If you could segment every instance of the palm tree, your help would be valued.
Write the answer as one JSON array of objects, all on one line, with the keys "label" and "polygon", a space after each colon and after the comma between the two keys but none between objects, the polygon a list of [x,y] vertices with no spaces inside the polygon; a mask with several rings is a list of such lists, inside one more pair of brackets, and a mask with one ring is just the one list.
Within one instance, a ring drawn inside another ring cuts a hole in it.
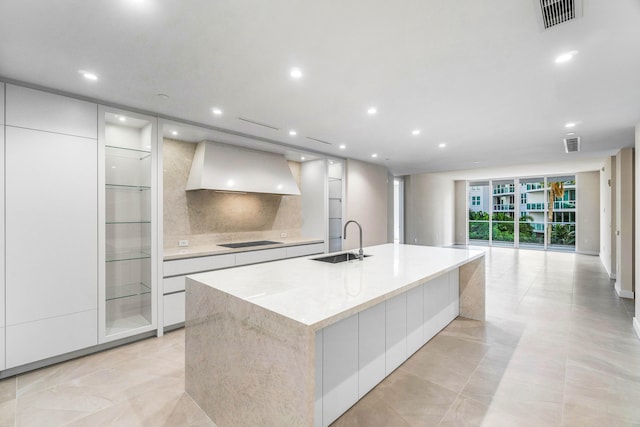
[{"label": "palm tree", "polygon": [[554,202],[556,198],[561,199],[564,195],[564,182],[551,182],[549,188],[549,203],[548,214],[547,237],[547,243],[551,245],[551,238],[553,218],[553,210]]}]

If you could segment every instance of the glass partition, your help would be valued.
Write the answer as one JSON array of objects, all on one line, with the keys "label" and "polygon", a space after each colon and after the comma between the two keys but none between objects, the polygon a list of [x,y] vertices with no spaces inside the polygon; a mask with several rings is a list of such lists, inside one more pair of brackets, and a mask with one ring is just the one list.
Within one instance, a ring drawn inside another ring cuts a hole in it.
[{"label": "glass partition", "polygon": [[519,187],[520,193],[519,220],[519,243],[520,247],[531,247],[544,248],[545,240],[545,209],[546,205],[545,184],[543,177],[521,178]]},{"label": "glass partition", "polygon": [[575,183],[575,176],[557,176],[547,178],[548,206],[548,214],[547,237],[548,247],[558,250],[571,250],[575,249],[575,236],[576,232],[575,219],[576,210]]},{"label": "glass partition", "polygon": [[514,180],[492,181],[492,240],[494,244],[508,245],[512,245],[514,241],[516,202],[515,200],[516,194]]}]

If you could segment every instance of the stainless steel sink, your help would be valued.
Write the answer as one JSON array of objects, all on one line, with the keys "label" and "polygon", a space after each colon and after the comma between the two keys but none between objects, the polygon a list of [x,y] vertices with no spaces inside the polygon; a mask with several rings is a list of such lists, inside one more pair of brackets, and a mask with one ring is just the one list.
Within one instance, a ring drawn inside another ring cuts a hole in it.
[{"label": "stainless steel sink", "polygon": [[[312,258],[313,260],[330,263],[339,263],[354,260],[358,260],[359,258],[358,254],[351,253],[350,251],[346,253],[334,254],[334,255]],[[370,255],[365,254],[364,257],[369,257]]]}]

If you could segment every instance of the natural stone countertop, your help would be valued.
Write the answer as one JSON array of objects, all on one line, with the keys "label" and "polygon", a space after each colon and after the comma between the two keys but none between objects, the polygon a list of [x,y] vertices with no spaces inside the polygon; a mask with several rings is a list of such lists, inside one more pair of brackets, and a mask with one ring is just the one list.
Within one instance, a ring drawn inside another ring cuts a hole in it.
[{"label": "natural stone countertop", "polygon": [[361,261],[357,260],[335,264],[311,260],[321,255],[291,259],[190,275],[187,280],[187,293],[191,279],[294,320],[317,330],[426,282],[438,276],[484,256],[484,252],[475,250],[394,244],[385,244],[365,248],[365,254],[372,255]]},{"label": "natural stone countertop", "polygon": [[[303,238],[279,238],[277,244],[255,246],[239,248],[229,248],[213,244],[207,245],[193,246],[164,249],[164,261],[175,260],[207,256],[260,250],[309,244],[324,243],[323,239]],[[272,239],[261,239],[264,240],[274,240]]]}]

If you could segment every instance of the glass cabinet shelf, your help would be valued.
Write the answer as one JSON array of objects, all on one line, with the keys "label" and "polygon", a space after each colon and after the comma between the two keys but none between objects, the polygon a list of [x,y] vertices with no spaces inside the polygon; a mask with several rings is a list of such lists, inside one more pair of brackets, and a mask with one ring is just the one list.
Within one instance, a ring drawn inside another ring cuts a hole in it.
[{"label": "glass cabinet shelf", "polygon": [[136,220],[128,221],[125,220],[121,221],[110,221],[108,220],[104,223],[112,225],[117,224],[149,224],[152,222],[148,220],[134,221]]},{"label": "glass cabinet shelf", "polygon": [[112,184],[108,183],[106,184],[105,185],[106,189],[110,190],[114,190],[133,191],[142,191],[149,190],[152,188],[148,186],[133,185],[121,184]]},{"label": "glass cabinet shelf", "polygon": [[151,293],[151,288],[147,284],[140,282],[136,283],[132,283],[109,287],[106,291],[106,300],[108,301],[122,298],[126,298],[134,296],[142,295]]},{"label": "glass cabinet shelf", "polygon": [[127,261],[142,259],[147,259],[151,258],[151,254],[149,252],[137,251],[126,251],[128,252],[106,253],[106,262],[110,262]]},{"label": "glass cabinet shelf", "polygon": [[119,146],[109,145],[105,145],[105,147],[109,150],[114,150],[121,151],[124,153],[129,152],[131,156],[135,156],[137,155],[132,153],[150,154],[151,153],[150,149],[146,150]]}]

